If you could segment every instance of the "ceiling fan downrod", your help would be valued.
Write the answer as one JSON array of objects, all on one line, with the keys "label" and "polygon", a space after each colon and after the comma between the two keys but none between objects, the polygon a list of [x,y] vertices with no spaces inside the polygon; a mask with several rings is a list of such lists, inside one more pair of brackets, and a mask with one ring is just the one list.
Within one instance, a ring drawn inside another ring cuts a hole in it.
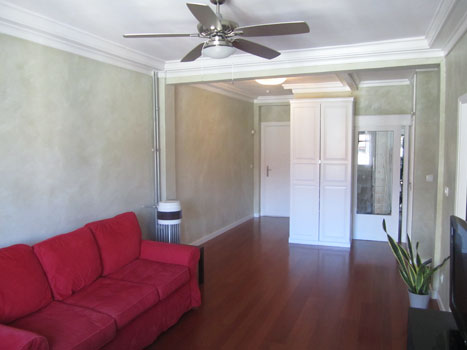
[{"label": "ceiling fan downrod", "polygon": [[220,5],[221,5],[226,1],[224,0],[210,0],[211,3],[215,5],[216,5],[216,13],[219,17],[220,13]]}]

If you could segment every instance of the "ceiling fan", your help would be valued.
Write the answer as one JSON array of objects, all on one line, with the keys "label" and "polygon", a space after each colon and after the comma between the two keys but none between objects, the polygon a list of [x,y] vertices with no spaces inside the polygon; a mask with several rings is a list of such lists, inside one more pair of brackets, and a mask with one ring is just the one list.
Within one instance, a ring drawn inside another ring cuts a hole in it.
[{"label": "ceiling fan", "polygon": [[220,12],[220,6],[226,0],[210,0],[216,7],[216,13],[208,5],[192,3],[187,3],[187,6],[193,15],[199,22],[197,26],[198,33],[187,34],[183,33],[148,33],[124,34],[124,38],[150,38],[173,37],[198,37],[206,40],[198,45],[182,58],[181,62],[186,62],[193,61],[203,55],[213,58],[224,58],[229,56],[234,53],[236,49],[261,57],[268,59],[272,59],[280,55],[278,51],[248,40],[242,39],[242,37],[270,36],[296,34],[308,33],[310,31],[307,23],[302,21],[275,23],[246,26],[240,26],[235,22],[223,18]]}]

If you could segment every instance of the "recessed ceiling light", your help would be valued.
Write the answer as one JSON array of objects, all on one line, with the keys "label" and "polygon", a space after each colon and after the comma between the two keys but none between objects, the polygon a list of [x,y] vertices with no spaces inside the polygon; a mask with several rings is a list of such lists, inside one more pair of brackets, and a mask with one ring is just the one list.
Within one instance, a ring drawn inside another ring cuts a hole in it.
[{"label": "recessed ceiling light", "polygon": [[271,78],[269,79],[256,79],[256,82],[262,85],[279,85],[285,82],[287,78]]}]

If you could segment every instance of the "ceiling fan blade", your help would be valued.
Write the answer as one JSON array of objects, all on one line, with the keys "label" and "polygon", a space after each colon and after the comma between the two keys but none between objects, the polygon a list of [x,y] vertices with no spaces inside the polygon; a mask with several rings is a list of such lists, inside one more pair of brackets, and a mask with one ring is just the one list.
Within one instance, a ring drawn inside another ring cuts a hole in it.
[{"label": "ceiling fan blade", "polygon": [[243,39],[236,39],[232,41],[232,45],[236,48],[245,52],[268,59],[272,59],[280,55],[280,52],[259,44]]},{"label": "ceiling fan blade", "polygon": [[200,36],[196,33],[196,34],[175,33],[135,33],[133,34],[123,34],[123,37],[128,38],[154,38],[173,37],[196,37]]},{"label": "ceiling fan blade", "polygon": [[187,6],[195,18],[201,23],[204,28],[211,28],[213,27],[219,29],[223,29],[219,19],[214,11],[207,5],[191,3],[187,3]]},{"label": "ceiling fan blade", "polygon": [[261,36],[273,36],[280,35],[299,34],[311,32],[307,23],[302,21],[297,22],[290,22],[274,23],[258,25],[246,26],[236,28],[234,34],[240,35],[248,37]]},{"label": "ceiling fan blade", "polygon": [[202,54],[202,49],[204,45],[204,43],[202,43],[198,45],[182,58],[181,62],[188,62],[193,61],[200,57]]}]

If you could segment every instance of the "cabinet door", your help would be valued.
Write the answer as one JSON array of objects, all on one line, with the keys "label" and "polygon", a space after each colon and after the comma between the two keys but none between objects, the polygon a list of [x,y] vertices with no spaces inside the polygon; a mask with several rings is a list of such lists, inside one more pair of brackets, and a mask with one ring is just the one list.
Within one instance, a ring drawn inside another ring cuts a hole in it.
[{"label": "cabinet door", "polygon": [[342,243],[345,245],[350,245],[351,184],[351,153],[352,121],[352,101],[346,101],[344,102],[324,102],[321,106],[321,158],[320,181],[320,221],[319,238],[321,242],[328,242]]},{"label": "cabinet door", "polygon": [[291,187],[290,242],[299,243],[310,243],[318,240],[319,222],[319,157],[320,103],[291,103]]}]

